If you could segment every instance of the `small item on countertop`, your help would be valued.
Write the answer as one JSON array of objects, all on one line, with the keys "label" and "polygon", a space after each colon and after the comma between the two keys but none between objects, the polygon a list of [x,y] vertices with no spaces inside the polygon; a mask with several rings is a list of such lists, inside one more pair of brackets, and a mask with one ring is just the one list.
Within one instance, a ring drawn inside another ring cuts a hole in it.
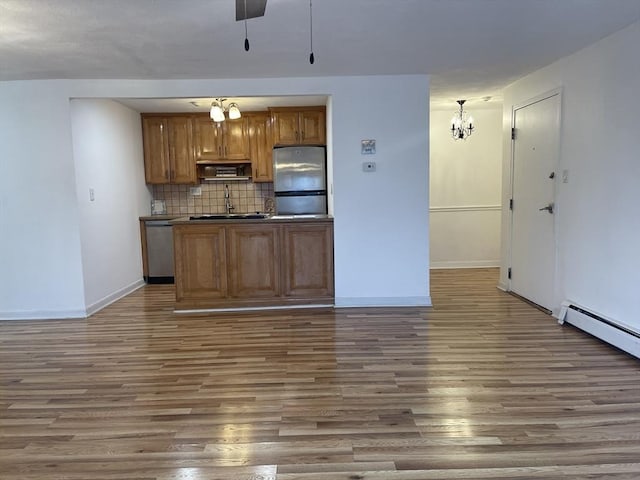
[{"label": "small item on countertop", "polygon": [[165,215],[167,214],[166,203],[164,200],[152,200],[151,203],[151,215]]},{"label": "small item on countertop", "polygon": [[270,214],[274,213],[274,208],[275,210],[274,203],[274,199],[271,197],[265,198],[264,205],[265,212],[266,212]]}]

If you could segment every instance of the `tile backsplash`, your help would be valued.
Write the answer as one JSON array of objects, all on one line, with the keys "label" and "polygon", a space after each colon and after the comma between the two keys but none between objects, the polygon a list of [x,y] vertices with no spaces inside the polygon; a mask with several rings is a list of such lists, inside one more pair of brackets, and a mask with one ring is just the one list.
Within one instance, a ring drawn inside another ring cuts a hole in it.
[{"label": "tile backsplash", "polygon": [[[219,213],[225,213],[224,186],[229,186],[231,202],[235,208],[232,213],[266,212],[265,201],[274,197],[273,183],[254,183],[247,181],[231,181],[208,182],[197,185],[153,185],[153,200],[165,200],[168,215],[185,215]],[[192,195],[190,190],[194,187],[199,187],[202,195]]]}]

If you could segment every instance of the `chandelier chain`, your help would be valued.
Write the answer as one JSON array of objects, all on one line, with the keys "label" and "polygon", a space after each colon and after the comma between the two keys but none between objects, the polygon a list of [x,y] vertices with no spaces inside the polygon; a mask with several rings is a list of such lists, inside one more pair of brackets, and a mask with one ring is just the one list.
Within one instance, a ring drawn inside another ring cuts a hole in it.
[{"label": "chandelier chain", "polygon": [[312,4],[312,0],[309,0],[310,10],[310,50],[309,63],[313,65],[315,61],[313,50],[313,21]]}]

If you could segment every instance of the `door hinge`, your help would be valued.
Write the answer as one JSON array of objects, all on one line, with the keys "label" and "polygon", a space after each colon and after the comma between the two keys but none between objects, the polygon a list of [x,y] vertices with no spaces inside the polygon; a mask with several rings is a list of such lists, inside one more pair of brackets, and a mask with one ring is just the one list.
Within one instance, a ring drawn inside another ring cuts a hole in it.
[{"label": "door hinge", "polygon": [[512,269],[510,268],[508,268],[508,279],[511,279],[512,277]]},{"label": "door hinge", "polygon": [[512,197],[509,201],[509,209],[512,210],[513,210],[513,201]]},{"label": "door hinge", "polygon": [[515,140],[516,136],[516,130],[514,126],[511,130],[511,139],[514,140]]}]

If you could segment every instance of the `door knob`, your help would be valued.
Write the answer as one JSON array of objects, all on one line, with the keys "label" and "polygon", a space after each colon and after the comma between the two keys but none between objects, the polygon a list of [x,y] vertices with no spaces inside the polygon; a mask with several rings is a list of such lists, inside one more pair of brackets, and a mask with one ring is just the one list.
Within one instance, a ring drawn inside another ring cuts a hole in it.
[{"label": "door knob", "polygon": [[539,211],[543,211],[546,210],[551,214],[553,214],[554,204],[555,203],[551,203],[544,207],[539,209]]}]

